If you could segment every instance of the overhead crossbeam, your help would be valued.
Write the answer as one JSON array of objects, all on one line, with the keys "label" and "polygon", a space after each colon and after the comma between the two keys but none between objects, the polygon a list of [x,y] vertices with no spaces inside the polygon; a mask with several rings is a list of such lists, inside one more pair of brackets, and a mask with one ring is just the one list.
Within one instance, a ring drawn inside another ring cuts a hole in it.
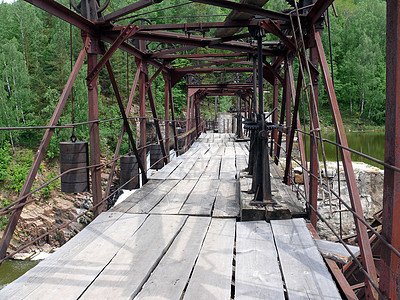
[{"label": "overhead crossbeam", "polygon": [[128,14],[142,9],[152,5],[156,3],[159,3],[163,1],[161,0],[141,0],[137,2],[136,2],[114,12],[107,15],[102,18],[103,21],[108,22],[124,16]]},{"label": "overhead crossbeam", "polygon": [[243,4],[231,1],[223,0],[192,0],[193,2],[197,2],[226,8],[240,11],[249,13],[253,15],[256,15],[276,20],[290,21],[289,16],[283,13],[278,12],[264,9],[254,5],[247,4]]},{"label": "overhead crossbeam", "polygon": [[61,4],[53,0],[24,0],[27,2],[55,16],[67,22],[88,33],[92,34],[95,32],[94,27],[95,29],[95,24],[87,19],[74,12]]}]

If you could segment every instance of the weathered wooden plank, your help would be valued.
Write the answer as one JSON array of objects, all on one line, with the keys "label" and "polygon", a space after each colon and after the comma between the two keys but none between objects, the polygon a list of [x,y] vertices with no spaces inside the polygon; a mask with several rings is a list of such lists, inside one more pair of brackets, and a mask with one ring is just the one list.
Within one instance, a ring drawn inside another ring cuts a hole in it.
[{"label": "weathered wooden plank", "polygon": [[221,164],[220,175],[220,179],[227,180],[233,180],[236,178],[237,172],[236,168],[235,157],[233,156],[223,156],[222,159]]},{"label": "weathered wooden plank", "polygon": [[184,179],[189,172],[192,168],[197,160],[196,158],[186,158],[180,165],[180,166],[173,171],[170,175],[168,179],[175,179],[180,180]]},{"label": "weathered wooden plank", "polygon": [[[337,243],[325,240],[318,239],[314,239],[314,241],[319,251],[323,257],[328,258],[340,263],[345,264],[352,260],[352,256],[350,254],[346,249],[341,243]],[[357,257],[360,253],[360,248],[356,246],[348,245],[347,246],[353,254]]]},{"label": "weathered wooden plank", "polygon": [[239,216],[240,208],[239,201],[238,184],[236,180],[232,181],[232,180],[229,181],[221,180],[217,194],[216,200],[214,206],[213,217],[235,217]]},{"label": "weathered wooden plank", "polygon": [[105,231],[90,243],[80,252],[76,255],[44,281],[42,285],[30,294],[27,298],[40,300],[65,299],[76,299],[83,293],[93,280],[113,258],[125,243],[136,231],[146,219],[147,215],[134,215],[124,214]]},{"label": "weathered wooden plank", "polygon": [[205,159],[201,159],[199,158],[194,165],[185,178],[186,179],[199,179],[200,177],[203,173],[208,165],[208,164],[210,160],[209,158]]},{"label": "weathered wooden plank", "polygon": [[306,226],[304,219],[292,219],[288,220],[272,220],[271,224],[277,248],[289,299],[342,299],[333,280],[318,251]]},{"label": "weathered wooden plank", "polygon": [[181,209],[178,214],[199,215],[204,215],[211,216],[212,208],[217,195],[218,188],[220,181],[218,180],[205,178],[201,178],[199,180]]},{"label": "weathered wooden plank", "polygon": [[159,264],[141,290],[135,299],[180,299],[184,289],[188,281],[192,269],[198,256],[206,233],[210,222],[210,218],[204,217],[189,217],[181,231],[174,241],[167,253],[163,257]]},{"label": "weathered wooden plank", "polygon": [[229,157],[234,157],[235,155],[235,149],[233,145],[233,142],[227,142],[227,146],[225,147],[224,156]]},{"label": "weathered wooden plank", "polygon": [[303,206],[297,198],[296,194],[291,189],[289,186],[282,184],[281,180],[271,177],[271,183],[272,193],[274,198],[278,203],[287,207],[290,211],[292,216],[304,216],[305,210]]},{"label": "weathered wooden plank", "polygon": [[174,216],[150,215],[136,233],[129,239],[103,271],[87,289],[80,299],[131,299],[136,296],[155,268],[179,232],[186,219],[186,216]]},{"label": "weathered wooden plank", "polygon": [[114,207],[110,209],[110,211],[119,212],[126,212],[136,204],[139,202],[148,195],[157,189],[157,187],[163,183],[163,181],[155,180],[154,181],[150,180],[148,182],[122,202]]},{"label": "weathered wooden plank", "polygon": [[211,157],[211,158],[204,172],[201,177],[202,178],[215,179],[219,179],[220,170],[221,158],[222,157]]},{"label": "weathered wooden plank", "polygon": [[198,259],[183,299],[209,300],[216,299],[230,299],[231,293],[232,267],[234,239],[235,233],[235,219],[213,219],[211,223]]},{"label": "weathered wooden plank", "polygon": [[168,176],[181,164],[183,160],[181,157],[177,157],[164,167],[156,173],[149,178],[154,179],[168,179]]},{"label": "weathered wooden plank", "polygon": [[123,213],[117,212],[104,212],[74,237],[54,253],[42,261],[35,267],[1,290],[0,291],[0,299],[22,299],[37,289],[41,284],[46,282],[50,277],[51,279],[53,273],[61,269],[67,262],[78,254],[89,244],[121,217]]},{"label": "weathered wooden plank", "polygon": [[127,212],[128,213],[134,213],[132,214],[141,213],[147,213],[157,205],[170,191],[172,189],[177,185],[179,181],[177,180],[166,180],[161,184],[159,185],[157,189],[154,190],[145,197],[141,199],[138,203],[131,207]]},{"label": "weathered wooden plank", "polygon": [[239,142],[235,142],[234,144],[235,154],[237,156],[244,156],[248,155],[248,151],[245,151],[241,145],[243,143]]},{"label": "weathered wooden plank", "polygon": [[236,261],[235,284],[235,299],[240,300],[267,299],[284,300],[283,284],[282,277],[278,263],[277,254],[270,224],[264,221],[253,221],[251,222],[241,222],[236,224]]},{"label": "weathered wooden plank", "polygon": [[181,208],[185,202],[195,185],[198,180],[185,180],[187,179],[181,181],[172,189],[170,191],[149,213],[156,214],[178,214]]},{"label": "weathered wooden plank", "polygon": [[242,171],[248,167],[248,162],[245,156],[236,156],[236,168],[238,172]]},{"label": "weathered wooden plank", "polygon": [[224,153],[224,146],[220,145],[213,143],[215,144],[211,144],[209,151],[203,156],[208,157],[222,156]]}]

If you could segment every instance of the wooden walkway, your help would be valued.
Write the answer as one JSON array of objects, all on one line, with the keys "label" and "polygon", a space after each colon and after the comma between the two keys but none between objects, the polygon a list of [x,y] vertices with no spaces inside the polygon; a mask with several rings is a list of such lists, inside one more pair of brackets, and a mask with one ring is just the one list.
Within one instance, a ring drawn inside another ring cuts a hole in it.
[{"label": "wooden walkway", "polygon": [[0,299],[208,299],[342,299],[317,249],[303,219],[278,220],[268,223],[264,221],[238,222],[239,208],[239,191],[237,173],[247,166],[247,143],[233,143],[233,136],[225,134],[208,134],[202,136],[188,152],[173,161],[151,177],[150,181],[126,200],[111,210],[103,213],[69,242],[20,278],[0,291]]}]

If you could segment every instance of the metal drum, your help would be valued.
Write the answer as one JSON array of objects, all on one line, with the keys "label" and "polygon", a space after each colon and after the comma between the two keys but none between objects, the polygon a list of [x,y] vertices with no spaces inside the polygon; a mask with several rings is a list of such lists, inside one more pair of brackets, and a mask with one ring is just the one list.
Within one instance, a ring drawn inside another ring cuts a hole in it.
[{"label": "metal drum", "polygon": [[[185,141],[186,137],[182,138],[178,138],[178,143],[179,153],[184,153]],[[178,129],[177,130],[177,134],[180,135],[184,133],[185,133],[185,129],[180,128]]]},{"label": "metal drum", "polygon": [[161,146],[157,144],[158,145],[151,145],[149,149],[150,153],[150,168],[153,169],[157,169],[155,170],[161,169],[164,165],[163,154],[162,156]]},{"label": "metal drum", "polygon": [[[128,156],[126,157],[121,157],[120,160],[120,186],[125,185],[122,188],[123,189],[125,189],[130,190],[139,188],[139,179],[138,172],[139,170],[137,160],[135,156]],[[130,182],[124,185],[128,180],[132,179]]]},{"label": "metal drum", "polygon": [[[60,142],[60,165],[61,173],[71,169],[79,168],[88,166],[88,142],[76,141],[78,142]],[[61,177],[61,191],[67,193],[76,193],[85,192],[89,190],[89,171],[87,168],[81,170],[69,172]]]}]

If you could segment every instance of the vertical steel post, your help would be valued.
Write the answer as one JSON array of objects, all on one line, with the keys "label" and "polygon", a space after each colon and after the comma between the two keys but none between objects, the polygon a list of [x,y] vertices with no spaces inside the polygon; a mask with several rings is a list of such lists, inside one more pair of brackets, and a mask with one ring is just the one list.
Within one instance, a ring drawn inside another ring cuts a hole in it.
[{"label": "vertical steel post", "polygon": [[[147,155],[146,142],[147,144],[146,137],[146,98],[145,100],[146,94],[146,88],[145,84],[146,80],[146,75],[143,70],[143,64],[137,64],[140,65],[141,71],[140,75],[139,76],[139,116],[140,128],[139,135],[140,133],[139,142],[139,147],[141,148],[140,152],[141,156],[141,161],[145,162],[144,163],[144,168],[147,172]],[[142,177],[145,178],[147,174],[142,174]]]},{"label": "vertical steel post", "polygon": [[[191,97],[192,96],[188,95],[187,100],[187,109],[186,118],[187,116],[186,123],[186,132],[187,134],[190,129],[191,124],[190,121],[190,117],[191,111],[190,107],[191,101]],[[188,134],[185,139],[185,152],[188,147],[189,143],[189,134]]]},{"label": "vertical steel post", "polygon": [[[314,209],[317,209],[318,185],[319,171],[318,152],[319,146],[316,138],[310,137],[310,179],[309,198],[309,202]],[[312,132],[310,133],[317,135],[318,133],[318,113],[319,101],[318,90],[319,78],[316,76],[312,76],[311,80],[312,82],[312,88],[314,92],[310,92],[310,107],[311,123],[312,121],[311,128]],[[312,47],[310,50],[310,57],[311,63],[318,67],[318,52],[316,47]],[[317,216],[314,211],[310,208],[310,220],[315,229],[317,225]]]},{"label": "vertical steel post", "polygon": [[[279,105],[279,81],[275,76],[274,80],[273,91],[273,109],[277,108]],[[270,153],[271,157],[273,155],[274,143],[278,142],[277,141],[278,133],[277,129],[273,129],[271,135],[271,140]],[[278,122],[278,112],[276,109],[273,113],[272,118],[272,122],[275,124],[279,123]]]},{"label": "vertical steel post", "polygon": [[[399,42],[400,30],[400,2],[393,0],[387,0],[387,45],[386,62],[387,66],[386,73],[386,113],[385,154],[385,162],[396,167],[400,168],[400,46]],[[382,233],[386,240],[393,245],[396,249],[400,251],[400,174],[393,170],[385,167],[384,174],[383,216],[382,219],[383,224]],[[400,259],[388,248],[382,245],[380,276],[380,288],[384,295],[389,299],[400,299]]]},{"label": "vertical steel post", "polygon": [[[332,79],[329,73],[329,68],[323,48],[321,37],[319,32],[315,32],[316,47],[315,47],[320,64],[333,119],[339,144],[348,148],[347,140],[340,112],[333,84]],[[367,229],[366,227],[358,218],[354,217],[362,261],[365,267],[367,272],[377,286],[377,275]],[[364,218],[360,197],[349,151],[341,149],[343,166],[352,207],[355,212],[360,218]],[[367,299],[373,299],[377,297],[377,294],[370,282],[365,277],[366,295]],[[392,120],[389,115],[389,122]],[[395,122],[399,122],[396,118]],[[394,267],[398,268],[398,264]]]},{"label": "vertical steel post", "polygon": [[[286,102],[286,126],[287,130],[286,135],[286,152],[287,154],[289,148],[289,144],[288,141],[290,140],[291,128],[292,125],[291,118],[292,101],[290,100],[292,99],[291,84],[289,74],[289,66],[291,62],[289,58],[286,58],[285,61],[284,79],[285,83],[285,87],[284,92],[285,96],[284,98]],[[290,179],[286,184],[290,185]]]},{"label": "vertical steel post", "polygon": [[166,78],[168,83],[169,99],[169,104],[171,111],[171,115],[173,127],[172,126],[174,137],[174,143],[175,151],[177,156],[179,155],[178,146],[178,139],[176,125],[175,113],[174,108],[173,95],[172,90],[171,77],[169,73],[167,73],[165,78]]},{"label": "vertical steel post", "polygon": [[[106,190],[105,193],[105,197],[106,197],[110,194],[112,181],[114,174],[117,161],[116,159],[119,157],[121,145],[122,145],[123,138],[125,131],[125,127],[123,124],[122,126],[118,140],[114,154],[113,158],[114,160],[113,164],[111,165],[110,172],[108,177]],[[140,72],[140,68],[138,68],[134,79],[128,102],[125,112],[126,116],[129,117],[129,115],[133,101],[134,96],[139,78]]]},{"label": "vertical steel post", "polygon": [[[90,143],[90,165],[96,165],[100,164],[100,147],[99,126],[99,122],[89,123]],[[88,82],[88,95],[89,117],[89,121],[94,121],[99,120],[98,93],[98,80],[97,76],[90,82]],[[92,185],[92,189],[93,205],[96,205],[100,203],[102,199],[101,178],[101,169],[98,167],[91,167]],[[88,66],[88,74],[90,74],[97,65],[97,57],[99,53],[96,51],[89,51],[88,56],[87,62]],[[103,203],[97,207],[94,212],[95,216],[99,215],[105,208],[105,203]],[[98,41],[92,40],[92,46]],[[95,47],[90,49],[97,48]]]},{"label": "vertical steel post", "polygon": [[170,154],[169,156],[170,151],[170,147],[169,128],[169,123],[170,125],[169,118],[170,118],[169,113],[169,85],[168,80],[164,73],[163,72],[164,82],[165,80],[164,97],[164,104],[165,112],[164,116],[165,122],[165,150],[167,154],[167,164],[170,160]]}]

